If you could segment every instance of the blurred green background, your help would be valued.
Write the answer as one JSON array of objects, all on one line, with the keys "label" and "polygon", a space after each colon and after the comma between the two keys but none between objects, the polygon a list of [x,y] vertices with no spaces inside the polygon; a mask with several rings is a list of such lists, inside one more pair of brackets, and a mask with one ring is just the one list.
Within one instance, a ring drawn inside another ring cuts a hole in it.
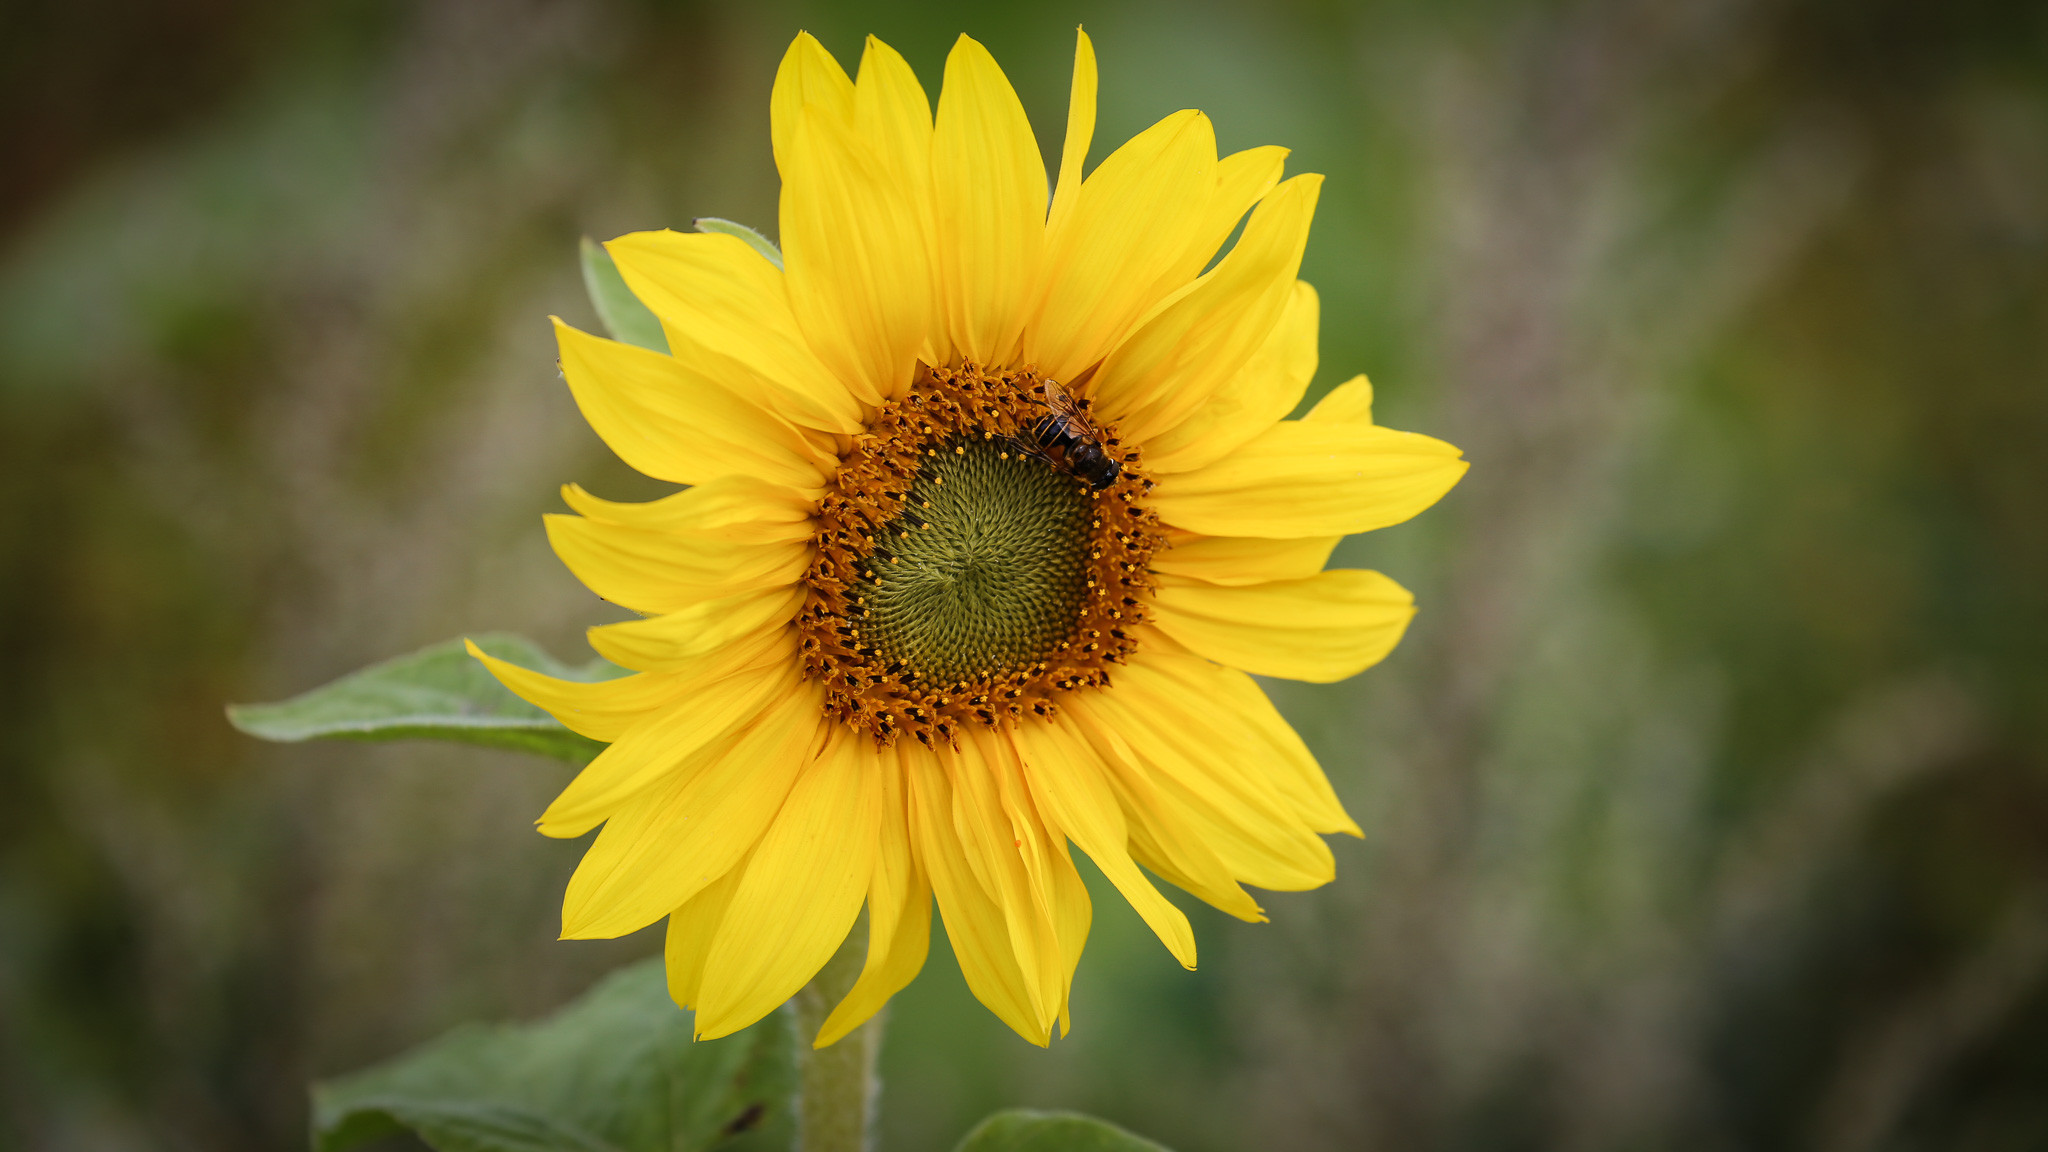
[{"label": "blurred green background", "polygon": [[1193,1152],[2048,1148],[2048,172],[2048,6],[1904,0],[951,4],[595,1],[13,0],[0,21],[0,1148],[279,1150],[303,1146],[304,1081],[378,1060],[462,1020],[541,1014],[659,939],[556,943],[558,896],[581,848],[530,831],[566,770],[538,759],[437,746],[260,746],[226,727],[223,702],[285,697],[375,659],[467,631],[517,628],[580,660],[580,628],[612,617],[552,560],[538,527],[566,479],[620,499],[659,491],[607,456],[555,377],[547,314],[588,325],[574,243],[712,214],[774,225],[766,95],[781,48],[806,27],[851,65],[870,30],[902,49],[934,93],[946,46],[964,30],[995,51],[1056,158],[1075,23],[1085,21],[1103,62],[1096,156],[1175,108],[1207,109],[1226,149],[1274,142],[1329,179],[1304,271],[1324,298],[1322,388],[1369,371],[1385,423],[1451,439],[1475,461],[1468,481],[1420,521],[1346,543],[1338,561],[1381,568],[1418,592],[1422,616],[1390,661],[1340,686],[1274,685],[1370,838],[1337,845],[1340,879],[1323,892],[1269,898],[1270,926],[1198,914],[1203,969],[1183,974],[1117,899],[1101,898],[1068,1039],[1034,1050],[973,1004],[944,948],[896,1006],[885,1064],[884,1148],[936,1152],[997,1105],[1086,1108]]}]

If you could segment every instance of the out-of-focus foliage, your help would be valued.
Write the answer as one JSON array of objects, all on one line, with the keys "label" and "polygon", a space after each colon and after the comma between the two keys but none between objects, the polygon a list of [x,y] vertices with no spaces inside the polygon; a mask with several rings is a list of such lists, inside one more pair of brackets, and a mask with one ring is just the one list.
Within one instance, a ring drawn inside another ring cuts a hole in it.
[{"label": "out-of-focus foliage", "polygon": [[690,1017],[670,1002],[662,963],[651,958],[621,970],[548,1020],[525,1026],[465,1026],[387,1064],[318,1085],[313,1092],[314,1152],[345,1152],[402,1130],[416,1131],[447,1152],[713,1152],[768,1152],[789,1147],[796,1122],[790,1099],[796,1077],[795,1038],[789,1011],[779,1012],[739,1035],[701,1043],[692,1042]]},{"label": "out-of-focus foliage", "polygon": [[[386,740],[433,739],[525,751],[582,765],[606,746],[567,730],[548,713],[510,693],[467,649],[465,640],[445,641],[374,665],[292,698],[277,703],[230,705],[226,713],[234,727],[262,739],[293,743],[316,739]],[[563,680],[594,681],[622,675],[625,671],[599,657],[582,666],[564,665],[524,638],[510,634],[489,634],[468,640],[493,657]]]},{"label": "out-of-focus foliage", "polygon": [[977,1125],[962,1141],[955,1152],[1167,1152],[1160,1145],[1096,1119],[1072,1113],[1049,1113],[1023,1109],[1000,1112]]},{"label": "out-of-focus foliage", "polygon": [[1383,420],[1466,448],[1474,471],[1429,518],[1345,544],[1338,562],[1380,568],[1417,591],[1422,615],[1389,662],[1346,685],[1274,685],[1368,833],[1321,893],[1265,896],[1270,926],[1197,913],[1203,968],[1187,975],[1106,898],[1075,991],[1075,1034],[1041,1053],[973,1009],[944,948],[892,1011],[882,1126],[889,1149],[934,1152],[999,1105],[1092,1111],[1186,1152],[1238,1149],[2023,1149],[2048,1135],[2048,544],[2048,19],[2039,5],[1865,0],[1193,4],[680,3],[483,0],[165,7],[108,2],[23,8],[0,41],[9,164],[0,203],[0,704],[0,1147],[279,1149],[304,1139],[307,1081],[379,1061],[462,1021],[543,1014],[659,939],[557,943],[556,904],[579,849],[530,831],[567,768],[516,754],[438,746],[260,746],[226,726],[224,701],[279,699],[447,635],[517,627],[562,654],[607,613],[551,559],[537,523],[564,479],[625,500],[659,493],[602,451],[555,376],[546,315],[588,327],[576,241],[721,216],[775,230],[767,87],[789,36],[806,26],[851,65],[870,30],[902,49],[932,89],[957,31],[988,42],[1056,149],[1075,22],[1086,21],[1104,65],[1096,155],[1177,107],[1208,109],[1226,149],[1278,141],[1328,181],[1303,273],[1323,296],[1323,387],[1370,371]]}]

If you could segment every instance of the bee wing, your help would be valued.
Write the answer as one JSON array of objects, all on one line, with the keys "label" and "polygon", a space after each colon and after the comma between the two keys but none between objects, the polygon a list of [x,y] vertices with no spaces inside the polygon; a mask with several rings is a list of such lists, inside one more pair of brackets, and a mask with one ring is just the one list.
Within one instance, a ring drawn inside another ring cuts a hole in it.
[{"label": "bee wing", "polygon": [[1047,379],[1042,381],[1042,391],[1048,406],[1054,413],[1063,416],[1072,416],[1076,411],[1076,404],[1055,379]]}]

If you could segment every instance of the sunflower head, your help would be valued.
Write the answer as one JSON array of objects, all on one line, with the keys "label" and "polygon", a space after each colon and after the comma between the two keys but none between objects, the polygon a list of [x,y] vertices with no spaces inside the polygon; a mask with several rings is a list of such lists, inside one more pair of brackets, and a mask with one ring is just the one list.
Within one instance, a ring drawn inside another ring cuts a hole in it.
[{"label": "sunflower head", "polygon": [[1326,682],[1358,673],[1392,649],[1414,609],[1405,590],[1377,573],[1323,568],[1338,538],[1408,519],[1447,492],[1465,466],[1449,444],[1376,426],[1363,376],[1339,386],[1301,420],[1289,420],[1317,366],[1318,297],[1296,276],[1321,178],[1282,178],[1286,151],[1268,146],[1220,157],[1202,113],[1177,112],[1124,144],[1083,177],[1095,117],[1095,56],[1082,33],[1056,187],[1010,85],[982,46],[963,36],[949,56],[936,112],[902,57],[870,37],[856,81],[808,34],[791,44],[771,94],[774,152],[782,177],[779,260],[729,233],[636,232],[607,246],[629,288],[662,322],[666,353],[557,328],[565,377],[590,423],[636,469],[687,487],[651,504],[619,504],[566,488],[574,514],[548,518],[556,553],[596,592],[640,616],[591,630],[592,645],[636,674],[596,684],[562,682],[480,655],[511,688],[607,748],[563,791],[539,822],[549,836],[598,835],[568,888],[563,934],[612,937],[667,917],[670,989],[708,1038],[748,1025],[801,988],[867,913],[867,967],[816,1039],[828,1044],[869,1017],[922,967],[935,903],[975,995],[1026,1038],[1042,1044],[1062,1022],[1092,911],[1070,852],[1085,851],[1185,966],[1196,962],[1188,921],[1153,885],[1155,875],[1245,920],[1264,918],[1245,887],[1304,890],[1334,875],[1323,833],[1357,833],[1315,762],[1248,673]]}]

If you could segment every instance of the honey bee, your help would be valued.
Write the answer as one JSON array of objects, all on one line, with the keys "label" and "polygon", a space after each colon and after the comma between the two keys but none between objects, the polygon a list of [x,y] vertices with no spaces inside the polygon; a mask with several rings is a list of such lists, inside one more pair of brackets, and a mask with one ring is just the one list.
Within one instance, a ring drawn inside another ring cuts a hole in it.
[{"label": "honey bee", "polygon": [[1086,414],[1087,400],[1077,401],[1067,394],[1056,380],[1045,379],[1040,389],[1050,414],[1040,421],[1034,429],[1041,455],[1050,460],[1049,450],[1056,448],[1063,450],[1064,462],[1054,462],[1064,471],[1086,482],[1095,490],[1107,489],[1122,473],[1122,464],[1104,451],[1103,438]]}]

